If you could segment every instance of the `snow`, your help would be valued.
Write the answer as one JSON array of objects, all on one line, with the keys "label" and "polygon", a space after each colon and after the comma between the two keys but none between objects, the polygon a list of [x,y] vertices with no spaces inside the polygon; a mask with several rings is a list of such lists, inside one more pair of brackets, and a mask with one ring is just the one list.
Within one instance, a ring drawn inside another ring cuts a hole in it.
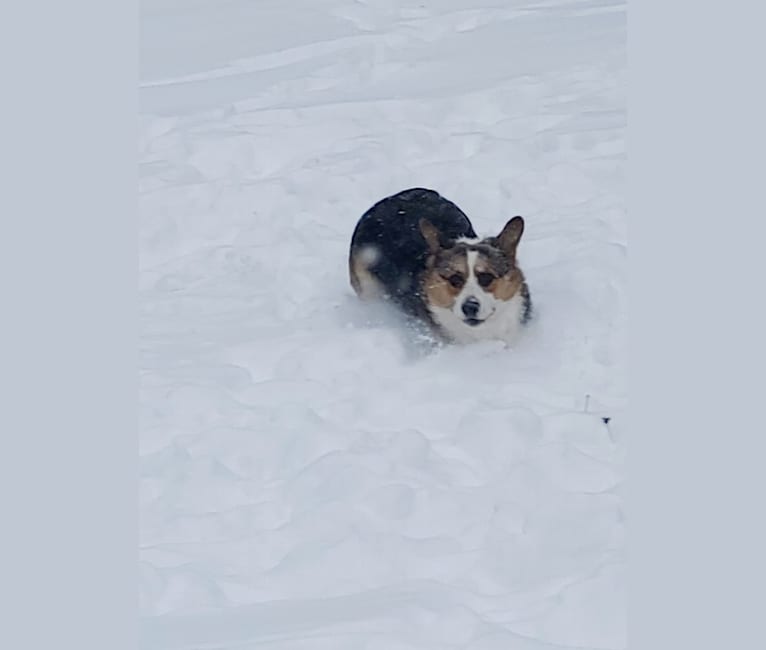
[{"label": "snow", "polygon": [[[624,482],[626,383],[625,3],[608,0],[260,0],[146,0],[142,7],[140,178],[141,246],[140,598],[143,648],[172,649],[366,650],[624,648],[626,643]],[[490,343],[428,351],[387,311],[358,303],[347,281],[347,258],[350,235],[359,216],[381,197],[411,186],[431,186],[466,210],[479,234],[496,234],[515,213],[527,220],[519,255],[538,315],[531,329],[513,349]]]}]

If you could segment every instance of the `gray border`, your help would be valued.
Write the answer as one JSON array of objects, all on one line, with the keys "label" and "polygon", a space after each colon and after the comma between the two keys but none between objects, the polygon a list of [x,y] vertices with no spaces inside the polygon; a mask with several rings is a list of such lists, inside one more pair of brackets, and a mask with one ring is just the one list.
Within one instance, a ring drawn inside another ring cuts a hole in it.
[{"label": "gray border", "polygon": [[763,348],[763,306],[762,239],[749,230],[763,218],[761,146],[764,114],[762,22],[756,13],[744,14],[744,3],[669,2],[640,0],[629,6],[629,183],[632,369],[631,374],[632,431],[629,455],[631,492],[628,505],[631,580],[630,593],[630,647],[639,650],[714,650],[764,647],[765,632],[761,631],[764,537],[762,494],[764,422],[759,410],[764,381],[754,358]]},{"label": "gray border", "polygon": [[0,226],[2,295],[1,375],[4,379],[2,406],[2,544],[0,577],[4,598],[0,628],[0,647],[93,650],[118,650],[136,646],[137,469],[136,292],[137,253],[136,223],[137,7],[133,2],[69,1],[44,3],[4,2],[0,14],[2,61],[2,217]]}]

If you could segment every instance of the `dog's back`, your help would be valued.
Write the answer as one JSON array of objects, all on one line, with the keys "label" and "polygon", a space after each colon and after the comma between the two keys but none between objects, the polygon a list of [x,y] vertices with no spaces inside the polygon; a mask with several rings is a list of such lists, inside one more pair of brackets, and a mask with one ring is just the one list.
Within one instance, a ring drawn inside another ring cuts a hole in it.
[{"label": "dog's back", "polygon": [[416,316],[423,316],[424,303],[419,294],[419,279],[425,269],[428,252],[428,246],[419,228],[419,221],[424,218],[435,226],[442,237],[453,241],[463,237],[475,239],[476,235],[467,216],[453,203],[432,190],[421,188],[413,188],[398,193],[382,200],[369,209],[359,220],[352,237],[349,264],[351,284],[358,295],[365,299],[388,296],[400,305],[406,312]]}]

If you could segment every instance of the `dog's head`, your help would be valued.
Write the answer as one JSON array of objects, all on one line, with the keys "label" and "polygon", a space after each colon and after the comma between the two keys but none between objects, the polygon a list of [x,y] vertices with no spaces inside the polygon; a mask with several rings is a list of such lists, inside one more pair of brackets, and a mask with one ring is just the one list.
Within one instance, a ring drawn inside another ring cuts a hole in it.
[{"label": "dog's head", "polygon": [[434,225],[426,219],[420,220],[420,230],[428,246],[429,255],[423,282],[424,295],[430,311],[439,324],[456,338],[483,338],[482,331],[509,317],[509,308],[518,311],[525,278],[516,263],[517,248],[524,230],[524,219],[518,215],[509,220],[498,236],[477,240],[459,240],[455,242],[446,242]]}]

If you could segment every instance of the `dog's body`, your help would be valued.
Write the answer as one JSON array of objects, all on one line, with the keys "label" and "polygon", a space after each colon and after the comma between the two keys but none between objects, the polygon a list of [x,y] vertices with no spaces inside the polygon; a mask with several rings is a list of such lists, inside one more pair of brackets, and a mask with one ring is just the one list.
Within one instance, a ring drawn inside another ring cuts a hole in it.
[{"label": "dog's body", "polygon": [[363,299],[389,299],[409,316],[427,325],[436,336],[447,341],[466,343],[482,340],[513,341],[531,316],[531,300],[524,276],[516,263],[516,249],[525,225],[521,216],[510,220],[498,237],[478,238],[467,216],[453,203],[431,190],[414,187],[377,202],[360,218],[352,237],[349,261],[350,280],[355,292]]}]

